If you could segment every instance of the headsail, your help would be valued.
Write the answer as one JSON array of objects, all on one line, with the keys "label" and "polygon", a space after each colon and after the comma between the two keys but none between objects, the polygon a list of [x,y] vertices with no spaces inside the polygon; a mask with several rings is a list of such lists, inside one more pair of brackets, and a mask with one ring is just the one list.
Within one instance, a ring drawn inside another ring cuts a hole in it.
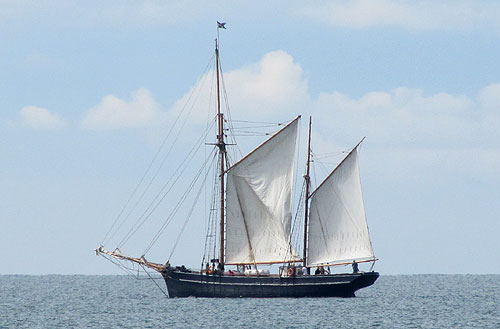
[{"label": "headsail", "polygon": [[332,264],[355,260],[362,260],[375,259],[369,235],[362,195],[359,171],[357,146],[311,195],[308,237],[308,254],[307,265]]},{"label": "headsail", "polygon": [[290,228],[292,213],[292,195],[296,141],[299,117],[297,118],[228,170],[227,174],[226,199],[226,264],[273,263],[299,259],[295,252],[290,249]]}]

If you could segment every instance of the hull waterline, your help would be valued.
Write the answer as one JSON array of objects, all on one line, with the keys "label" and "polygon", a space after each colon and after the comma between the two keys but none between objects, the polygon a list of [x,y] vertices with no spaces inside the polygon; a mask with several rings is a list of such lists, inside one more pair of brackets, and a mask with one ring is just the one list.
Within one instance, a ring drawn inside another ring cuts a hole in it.
[{"label": "hull waterline", "polygon": [[373,272],[350,274],[317,275],[285,277],[273,276],[235,276],[207,275],[203,273],[184,272],[171,270],[162,273],[166,283],[169,297],[210,297],[214,298],[235,297],[271,298],[282,297],[355,297],[355,292],[360,289],[372,285],[379,276],[379,272]]}]

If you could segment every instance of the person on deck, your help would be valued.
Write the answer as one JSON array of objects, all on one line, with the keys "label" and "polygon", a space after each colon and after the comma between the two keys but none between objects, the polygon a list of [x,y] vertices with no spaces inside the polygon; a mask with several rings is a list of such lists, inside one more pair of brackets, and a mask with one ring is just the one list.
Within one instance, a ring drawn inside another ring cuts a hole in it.
[{"label": "person on deck", "polygon": [[359,270],[358,265],[354,259],[352,264],[353,272],[354,273],[359,273]]},{"label": "person on deck", "polygon": [[302,269],[302,275],[308,275],[307,267],[303,266]]}]

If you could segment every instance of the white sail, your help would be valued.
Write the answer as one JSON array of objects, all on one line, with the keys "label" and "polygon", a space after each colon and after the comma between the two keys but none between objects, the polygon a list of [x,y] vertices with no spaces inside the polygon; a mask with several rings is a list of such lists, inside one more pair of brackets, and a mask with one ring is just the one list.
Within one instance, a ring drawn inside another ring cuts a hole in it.
[{"label": "white sail", "polygon": [[290,223],[291,223],[293,175],[298,122],[297,118],[228,170],[227,175],[226,198],[226,241],[225,264],[273,263],[300,259],[290,248]]},{"label": "white sail", "polygon": [[357,148],[355,148],[318,188],[311,196],[308,236],[308,256],[307,261],[308,265],[331,264],[361,259],[375,259],[369,235],[362,196],[358,162]]}]

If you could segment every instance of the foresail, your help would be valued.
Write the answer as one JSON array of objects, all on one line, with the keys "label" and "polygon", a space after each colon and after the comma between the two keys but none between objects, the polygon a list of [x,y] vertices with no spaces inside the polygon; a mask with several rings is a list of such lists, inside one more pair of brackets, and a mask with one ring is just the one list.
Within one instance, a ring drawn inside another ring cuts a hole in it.
[{"label": "foresail", "polygon": [[362,259],[375,259],[369,235],[362,195],[359,171],[357,147],[355,148],[320,186],[313,193],[311,197],[308,236],[308,252],[307,265],[330,264]]},{"label": "foresail", "polygon": [[292,194],[295,152],[298,124],[297,118],[255,150],[228,170],[227,175],[226,198],[226,241],[225,264],[273,263],[288,260],[298,260],[296,253],[290,249],[290,231],[292,204]]}]

